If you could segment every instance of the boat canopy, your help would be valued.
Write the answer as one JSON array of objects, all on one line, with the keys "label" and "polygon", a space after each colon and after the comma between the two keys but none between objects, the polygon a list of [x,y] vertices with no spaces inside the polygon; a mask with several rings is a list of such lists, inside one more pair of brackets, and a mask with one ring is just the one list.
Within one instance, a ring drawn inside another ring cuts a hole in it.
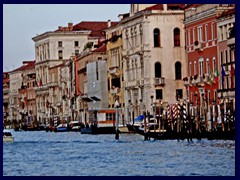
[{"label": "boat canopy", "polygon": [[138,121],[140,122],[141,121],[144,119],[144,115],[141,115],[134,119],[135,122]]}]

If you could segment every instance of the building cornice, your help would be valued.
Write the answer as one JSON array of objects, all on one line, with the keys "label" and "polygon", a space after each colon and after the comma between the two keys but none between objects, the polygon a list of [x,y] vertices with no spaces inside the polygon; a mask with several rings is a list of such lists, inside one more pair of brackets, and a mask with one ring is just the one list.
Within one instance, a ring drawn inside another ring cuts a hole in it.
[{"label": "building cornice", "polygon": [[40,35],[38,35],[32,38],[33,41],[36,42],[50,37],[51,36],[60,36],[58,35],[65,36],[69,36],[84,35],[88,35],[92,32],[89,30],[86,30],[82,31],[59,31],[55,32],[49,31],[44,33]]}]

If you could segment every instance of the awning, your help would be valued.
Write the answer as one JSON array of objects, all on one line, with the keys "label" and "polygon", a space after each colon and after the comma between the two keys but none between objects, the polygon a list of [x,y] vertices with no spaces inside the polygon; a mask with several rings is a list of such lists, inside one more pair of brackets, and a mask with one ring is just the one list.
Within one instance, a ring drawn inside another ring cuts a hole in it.
[{"label": "awning", "polygon": [[95,96],[91,96],[93,97],[89,97],[95,101],[100,101],[100,99]]},{"label": "awning", "polygon": [[81,97],[82,100],[88,102],[94,101],[93,100],[87,97]]}]

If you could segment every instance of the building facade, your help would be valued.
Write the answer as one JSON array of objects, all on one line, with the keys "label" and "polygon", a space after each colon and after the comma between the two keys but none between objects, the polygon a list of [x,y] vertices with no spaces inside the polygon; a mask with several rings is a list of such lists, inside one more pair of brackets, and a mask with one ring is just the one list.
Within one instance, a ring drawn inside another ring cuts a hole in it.
[{"label": "building facade", "polygon": [[153,115],[153,109],[158,106],[156,114],[162,114],[165,107],[169,104],[175,103],[178,100],[186,98],[186,95],[182,79],[186,72],[186,67],[184,43],[184,28],[183,23],[184,13],[183,9],[184,5],[178,4],[173,5],[169,4],[156,4],[158,5],[150,6],[138,12],[135,8],[138,6],[131,5],[131,14],[129,18],[125,18],[120,22],[122,26],[123,50],[123,65],[124,87],[125,115],[126,119],[131,120],[144,112],[149,112]]},{"label": "building facade", "polygon": [[185,17],[184,21],[186,32],[186,46],[188,66],[188,76],[184,78],[184,83],[186,86],[189,101],[196,109],[195,113],[201,122],[210,128],[211,124],[211,117],[210,112],[214,112],[213,115],[213,119],[217,118],[217,115],[220,119],[220,112],[214,113],[217,111],[215,105],[219,103],[218,93],[218,89],[221,85],[221,71],[222,73],[221,65],[218,53],[218,49],[221,45],[218,35],[217,17],[224,11],[232,8],[231,5],[213,4],[194,4],[187,7],[185,11]]},{"label": "building facade", "polygon": [[3,72],[3,120],[4,126],[12,124],[11,123],[11,121],[9,113],[9,100],[10,84],[9,73],[7,72]]},{"label": "building facade", "polygon": [[229,130],[233,127],[235,127],[234,122],[235,124],[235,67],[235,8],[233,4],[229,9],[224,11],[219,15],[217,19],[218,37],[218,52],[219,62],[221,69],[221,76],[221,81],[217,90],[219,102],[221,106],[223,116],[224,128]]}]

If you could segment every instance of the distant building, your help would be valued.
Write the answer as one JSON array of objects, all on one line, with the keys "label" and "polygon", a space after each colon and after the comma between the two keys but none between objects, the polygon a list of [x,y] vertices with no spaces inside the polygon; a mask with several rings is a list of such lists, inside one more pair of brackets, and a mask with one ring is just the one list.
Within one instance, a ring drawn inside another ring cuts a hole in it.
[{"label": "distant building", "polygon": [[[94,48],[98,47],[98,40],[105,36],[101,32],[101,30],[107,28],[109,22],[81,22],[73,26],[73,24],[69,22],[67,27],[63,27],[59,26],[57,30],[53,31],[49,31],[37,36],[32,38],[35,43],[36,69],[36,76],[39,87],[35,88],[37,96],[38,121],[45,121],[46,118],[49,118],[47,107],[47,101],[49,98],[49,84],[50,86],[49,68],[60,64],[67,60],[72,58],[77,55],[90,46],[94,49]],[[75,74],[70,75],[73,77],[72,81],[76,81],[74,80]],[[74,74],[74,71],[70,72]]]},{"label": "distant building", "polygon": [[78,56],[77,56],[75,60],[76,72],[76,103],[75,107],[78,111],[76,116],[82,123],[88,123],[89,115],[88,111],[90,110],[108,108],[108,94],[107,86],[108,88],[107,73],[107,64],[106,45],[101,45],[100,47],[94,50],[91,50],[87,52],[83,52]]},{"label": "distant building", "polygon": [[20,67],[10,72],[9,71],[10,81],[10,92],[9,96],[10,108],[10,118],[12,121],[29,123],[29,124],[35,120],[36,120],[37,113],[36,108],[36,97],[34,87],[36,87],[36,82],[35,65],[35,61],[23,61],[23,66]]},{"label": "distant building", "polygon": [[[9,98],[10,88],[10,84],[9,73],[7,72],[3,72],[3,120],[5,125],[7,122],[8,121],[12,120],[10,119],[9,108]],[[11,123],[9,122],[8,122],[9,125]]]},{"label": "distant building", "polygon": [[[124,91],[123,87],[124,85],[123,80],[124,82],[123,70],[122,49],[122,27],[120,23],[113,26],[111,26],[107,29],[105,30],[106,34],[106,38],[104,42],[106,43],[107,47],[107,51],[108,59],[107,57],[108,69],[108,93],[109,91],[108,98],[109,108],[115,108],[115,102],[117,98],[119,103],[119,107],[123,110],[120,112],[124,112]],[[124,124],[123,122],[119,122],[120,124]],[[119,115],[123,117],[124,114]],[[120,118],[124,120],[124,117]],[[123,16],[121,20],[124,18]]]}]

